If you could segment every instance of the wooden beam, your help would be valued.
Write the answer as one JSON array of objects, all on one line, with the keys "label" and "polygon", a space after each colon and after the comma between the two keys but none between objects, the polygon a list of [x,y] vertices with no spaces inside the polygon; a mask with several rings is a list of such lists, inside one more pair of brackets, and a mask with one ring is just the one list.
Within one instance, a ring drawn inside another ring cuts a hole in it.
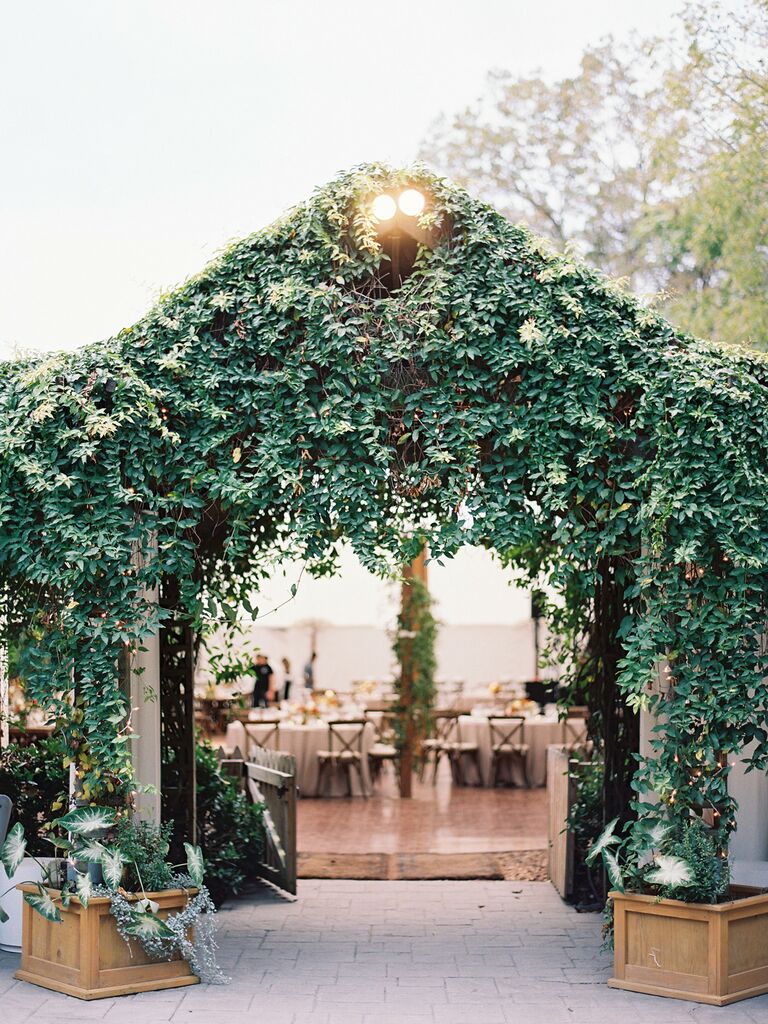
[{"label": "wooden beam", "polygon": [[413,637],[406,634],[415,632],[416,624],[413,619],[412,604],[413,588],[411,584],[415,580],[427,586],[428,582],[426,561],[427,557],[426,544],[417,557],[408,565],[404,566],[403,575],[404,580],[401,589],[401,619],[403,631],[402,644],[400,699],[404,729],[404,743],[399,762],[399,789],[401,798],[408,798],[412,797],[413,761],[415,740],[412,710],[412,692],[415,675],[415,667],[413,657]]}]

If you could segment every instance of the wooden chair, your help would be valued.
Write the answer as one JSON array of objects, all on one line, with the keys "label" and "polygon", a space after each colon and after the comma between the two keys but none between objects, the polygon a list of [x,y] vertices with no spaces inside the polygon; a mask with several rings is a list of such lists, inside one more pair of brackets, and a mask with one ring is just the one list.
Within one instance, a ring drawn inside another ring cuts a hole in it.
[{"label": "wooden chair", "polygon": [[482,776],[479,758],[479,745],[475,742],[462,740],[461,731],[461,712],[456,712],[455,724],[448,742],[444,745],[449,757],[453,780],[458,785],[465,786],[464,766],[463,762],[466,757],[471,758],[475,766],[478,781],[478,785],[482,786]]},{"label": "wooden chair", "polygon": [[422,743],[422,750],[423,754],[419,778],[423,781],[430,759],[433,761],[433,767],[432,782],[435,783],[440,759],[443,755],[449,756],[448,744],[455,724],[459,716],[459,712],[451,709],[442,709],[434,712],[433,719],[433,734]]},{"label": "wooden chair", "polygon": [[365,718],[355,720],[336,720],[328,722],[328,749],[319,751],[317,755],[319,763],[318,796],[323,795],[329,772],[333,773],[342,769],[346,772],[348,796],[352,796],[352,770],[357,772],[363,797],[368,797],[362,770],[363,758],[363,746],[365,730],[368,723]]},{"label": "wooden chair", "polygon": [[279,750],[279,738],[280,724],[279,720],[267,721],[246,723],[243,722],[246,734],[256,745],[265,749]]},{"label": "wooden chair", "polygon": [[523,776],[526,786],[530,785],[528,773],[528,757],[529,747],[525,742],[525,717],[517,715],[510,716],[495,716],[489,720],[491,751],[490,785],[495,787],[500,776],[500,770],[503,765],[507,766],[507,776],[509,783],[515,785],[512,770],[515,764],[519,763],[522,767]]},{"label": "wooden chair", "polygon": [[567,709],[567,717],[562,720],[563,732],[563,744],[569,753],[588,751],[592,748],[585,731],[585,727],[589,717],[589,709],[584,706],[574,706]]},{"label": "wooden chair", "polygon": [[390,761],[396,769],[399,757],[395,742],[395,733],[391,717],[385,714],[377,715],[372,715],[367,711],[365,716],[366,720],[371,722],[375,732],[375,741],[368,753],[368,759],[372,780],[376,781],[379,777],[385,763]]}]

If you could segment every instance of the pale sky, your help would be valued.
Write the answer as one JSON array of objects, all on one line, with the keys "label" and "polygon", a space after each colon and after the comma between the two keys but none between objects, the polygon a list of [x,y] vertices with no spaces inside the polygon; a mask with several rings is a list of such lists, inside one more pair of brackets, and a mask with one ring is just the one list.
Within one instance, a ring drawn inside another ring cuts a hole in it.
[{"label": "pale sky", "polygon": [[[488,70],[501,67],[523,74],[540,67],[549,78],[574,72],[584,47],[610,34],[669,33],[683,0],[393,0],[377,5],[345,0],[39,0],[5,5],[0,20],[0,358],[16,350],[67,348],[109,336],[141,317],[159,293],[199,270],[225,243],[263,226],[339,171],[370,160],[410,163],[434,117],[457,111],[481,95]],[[444,622],[511,623],[528,616],[528,600],[484,553],[466,551],[447,569],[435,568],[430,581]],[[303,580],[298,597],[264,625],[321,617],[338,622],[388,622],[394,606],[387,588],[345,556],[342,577],[331,581]],[[275,579],[260,602],[263,610],[284,600],[292,579]]]},{"label": "pale sky", "polygon": [[226,242],[262,226],[340,170],[372,159],[409,163],[433,117],[460,109],[481,94],[486,72],[496,66],[523,73],[540,66],[549,77],[574,71],[583,47],[610,33],[668,33],[681,0],[393,0],[380,4],[333,0],[37,0],[4,6],[0,22],[0,235],[0,355],[9,355],[14,346],[46,349],[73,346],[110,335],[139,318],[160,292],[195,272]]}]

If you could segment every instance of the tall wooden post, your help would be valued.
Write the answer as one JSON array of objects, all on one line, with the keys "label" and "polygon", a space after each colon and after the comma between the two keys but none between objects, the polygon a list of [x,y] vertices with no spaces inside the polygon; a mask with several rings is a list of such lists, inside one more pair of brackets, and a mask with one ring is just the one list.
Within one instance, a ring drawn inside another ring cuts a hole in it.
[{"label": "tall wooden post", "polygon": [[399,784],[401,798],[410,798],[412,794],[413,756],[415,739],[412,709],[412,692],[415,675],[415,667],[413,655],[414,641],[417,624],[414,619],[412,606],[413,587],[409,584],[412,579],[427,585],[426,544],[418,555],[403,571],[404,581],[401,588],[401,601],[402,643],[400,699],[404,726],[404,744],[400,758]]}]

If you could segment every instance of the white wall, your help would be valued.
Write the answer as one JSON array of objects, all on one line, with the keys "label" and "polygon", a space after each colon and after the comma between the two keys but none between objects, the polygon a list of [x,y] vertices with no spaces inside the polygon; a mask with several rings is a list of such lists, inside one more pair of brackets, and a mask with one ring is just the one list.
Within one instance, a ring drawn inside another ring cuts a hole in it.
[{"label": "white wall", "polygon": [[[338,576],[317,581],[301,573],[301,567],[287,562],[264,585],[253,602],[259,609],[259,619],[241,624],[243,638],[266,653],[280,683],[283,677],[279,659],[286,655],[291,661],[294,681],[300,685],[303,669],[312,648],[313,633],[316,652],[315,686],[348,691],[355,679],[389,679],[396,669],[389,634],[396,621],[401,588],[394,582],[381,580],[365,571],[350,551],[344,551]],[[485,550],[467,547],[443,567],[431,562],[428,571],[435,616],[440,623],[437,645],[438,679],[464,679],[469,687],[501,679],[528,679],[534,674],[533,636],[529,593],[514,586],[514,576]],[[198,683],[208,681],[204,652],[198,670]],[[290,586],[299,580],[297,595],[291,600]]]}]

